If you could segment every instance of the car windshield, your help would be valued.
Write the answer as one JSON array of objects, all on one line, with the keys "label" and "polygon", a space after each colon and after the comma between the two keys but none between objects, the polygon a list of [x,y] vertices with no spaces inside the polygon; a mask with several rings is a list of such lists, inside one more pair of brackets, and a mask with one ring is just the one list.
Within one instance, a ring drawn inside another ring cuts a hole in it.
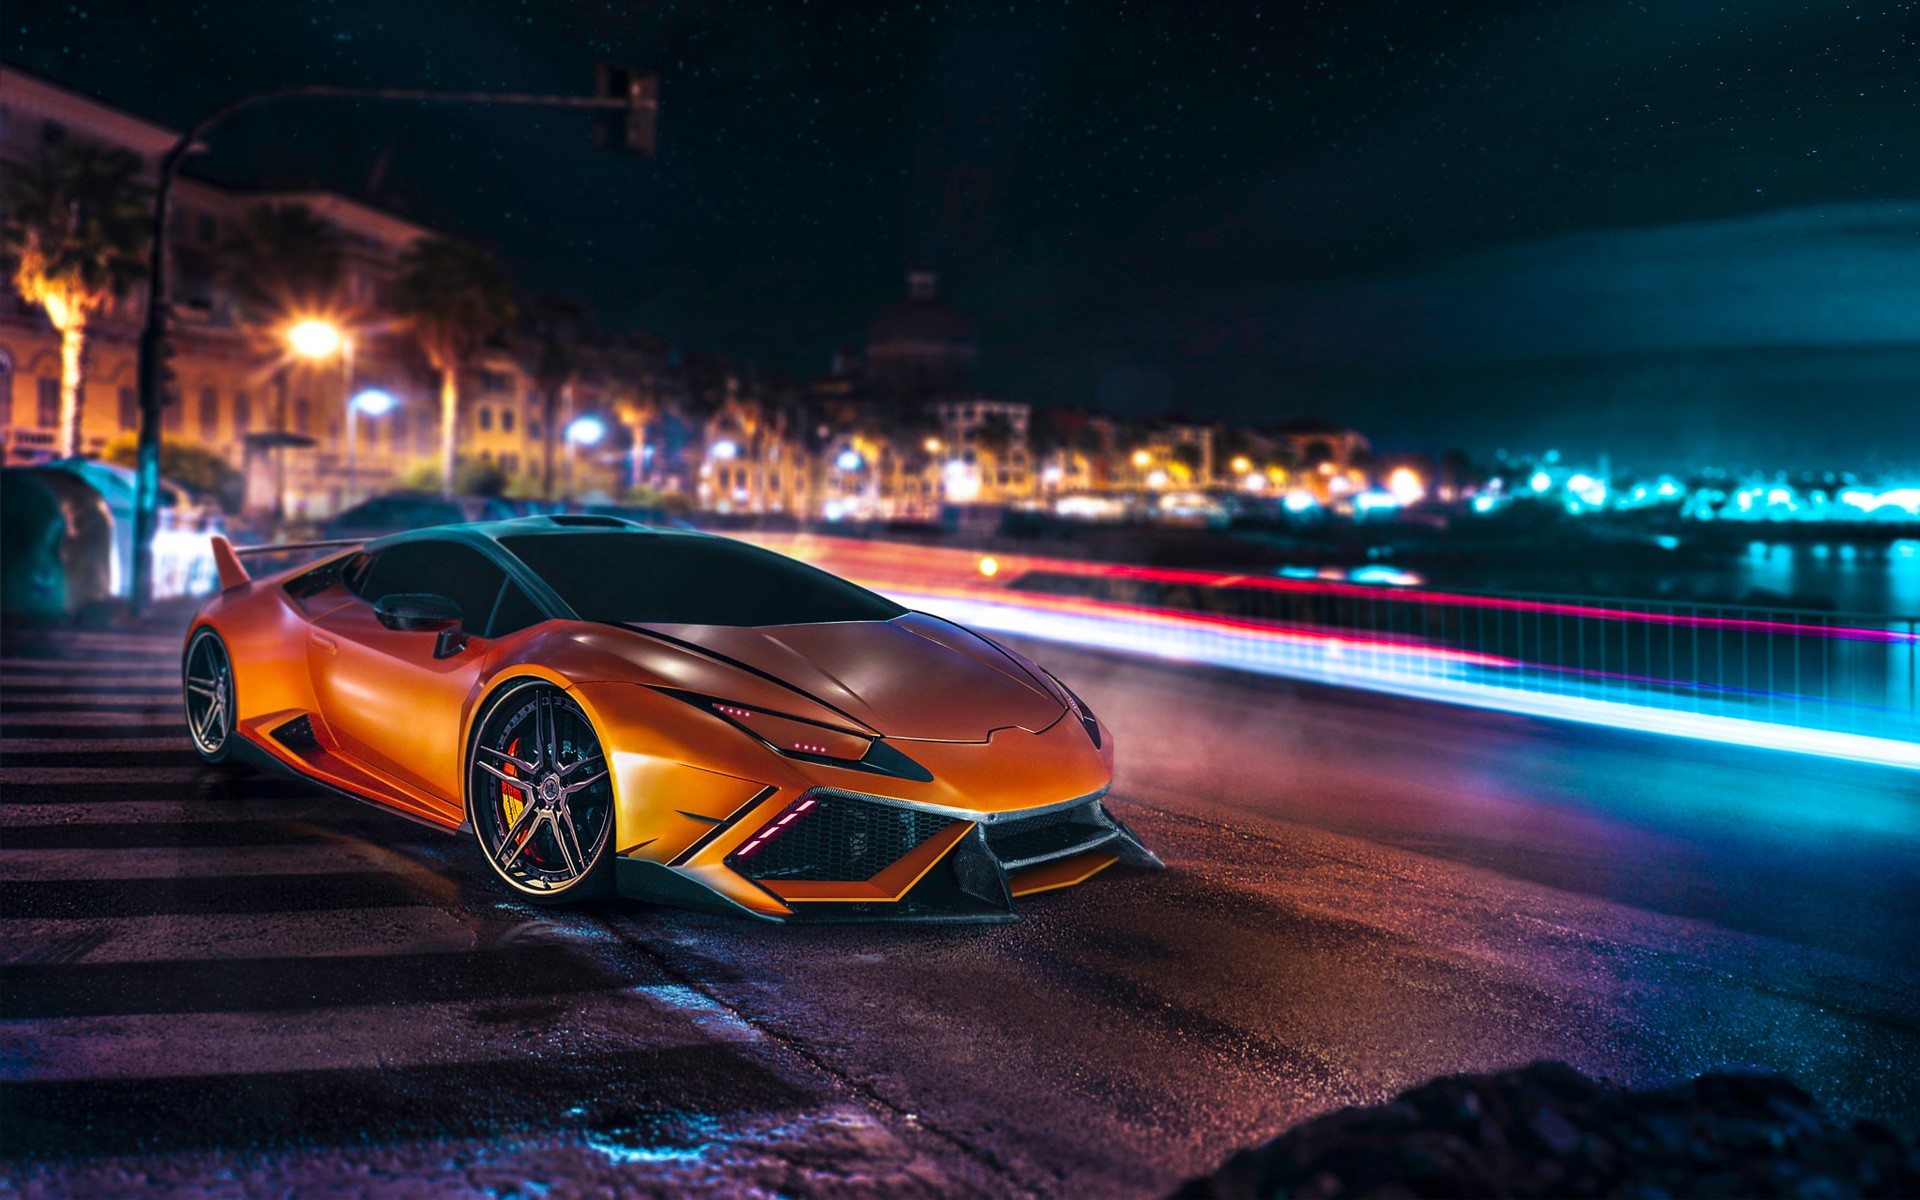
[{"label": "car windshield", "polygon": [[606,622],[756,626],[856,621],[885,621],[901,615],[908,610],[870,591],[793,559],[737,541],[707,536],[639,533],[568,533],[503,537],[499,543],[537,573],[584,620]]}]

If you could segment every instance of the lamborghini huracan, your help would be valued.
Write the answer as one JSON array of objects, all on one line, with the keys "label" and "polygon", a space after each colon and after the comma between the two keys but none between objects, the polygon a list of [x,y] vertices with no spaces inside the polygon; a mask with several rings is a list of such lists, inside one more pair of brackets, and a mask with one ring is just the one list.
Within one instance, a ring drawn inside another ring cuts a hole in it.
[{"label": "lamborghini huracan", "polygon": [[281,770],[474,840],[495,876],[530,902],[559,903],[611,894],[777,920],[1012,920],[1015,898],[1079,883],[1114,864],[1161,865],[1105,805],[1115,751],[1110,732],[1068,686],[1023,656],[948,621],[913,610],[793,558],[717,536],[579,514],[438,527],[347,545],[317,545],[321,559],[255,580],[231,544],[214,541],[222,590],[198,611],[185,641],[184,686],[189,735],[201,759]]}]

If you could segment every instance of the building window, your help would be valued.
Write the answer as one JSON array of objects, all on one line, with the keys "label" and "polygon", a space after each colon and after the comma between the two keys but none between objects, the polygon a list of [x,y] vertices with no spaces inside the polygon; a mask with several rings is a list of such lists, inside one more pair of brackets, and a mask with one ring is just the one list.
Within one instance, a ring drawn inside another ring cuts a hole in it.
[{"label": "building window", "polygon": [[295,431],[305,435],[310,432],[311,408],[309,400],[305,397],[300,397],[295,400],[293,414]]},{"label": "building window", "polygon": [[212,386],[202,387],[199,399],[199,428],[202,440],[213,441],[218,435],[218,399],[216,390]]},{"label": "building window", "polygon": [[210,244],[216,240],[217,232],[217,227],[215,219],[211,214],[202,213],[197,215],[197,229],[199,240]]},{"label": "building window", "polygon": [[486,406],[480,406],[477,411],[478,428],[483,432],[492,430],[492,409]]},{"label": "building window", "polygon": [[500,414],[500,428],[503,433],[512,433],[515,426],[515,413],[510,409],[503,409]]},{"label": "building window", "polygon": [[496,394],[503,394],[511,391],[512,383],[511,376],[505,372],[496,370],[484,369],[480,373],[480,379],[481,389],[486,392]]},{"label": "building window", "polygon": [[519,467],[519,460],[517,454],[503,454],[500,461],[503,471],[510,475],[518,473]]},{"label": "building window", "polygon": [[119,387],[117,395],[119,425],[124,430],[137,430],[140,418],[138,394],[134,387]]},{"label": "building window", "polygon": [[60,380],[51,378],[40,378],[37,383],[36,425],[43,429],[55,429],[58,425],[60,414]]},{"label": "building window", "polygon": [[184,426],[185,406],[184,397],[177,393],[168,397],[163,409],[163,423],[165,430],[178,433]]},{"label": "building window", "polygon": [[543,435],[543,427],[541,423],[538,419],[531,419],[527,424],[527,435],[533,439],[540,439]]},{"label": "building window", "polygon": [[239,391],[234,394],[233,409],[233,423],[236,436],[243,436],[249,430],[251,423],[251,403],[249,394],[244,391]]}]

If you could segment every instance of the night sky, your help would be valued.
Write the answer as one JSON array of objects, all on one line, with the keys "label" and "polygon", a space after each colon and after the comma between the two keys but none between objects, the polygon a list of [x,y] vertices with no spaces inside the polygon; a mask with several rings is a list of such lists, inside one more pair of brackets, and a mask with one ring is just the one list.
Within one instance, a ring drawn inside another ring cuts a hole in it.
[{"label": "night sky", "polygon": [[1405,3],[675,4],[389,0],[90,3],[9,0],[0,58],[175,126],[239,92],[297,82],[582,92],[600,59],[660,70],[663,77],[662,156],[653,163],[592,150],[581,115],[292,103],[246,115],[218,135],[200,172],[235,184],[325,183],[495,244],[527,285],[579,294],[613,327],[638,326],[790,374],[813,374],[899,291],[910,262],[938,267],[947,296],[980,326],[982,384],[1032,402],[1268,420],[1311,414],[1357,423],[1390,448],[1560,446],[1628,459],[1734,459],[1791,467],[1920,460],[1920,7],[1912,3]]}]

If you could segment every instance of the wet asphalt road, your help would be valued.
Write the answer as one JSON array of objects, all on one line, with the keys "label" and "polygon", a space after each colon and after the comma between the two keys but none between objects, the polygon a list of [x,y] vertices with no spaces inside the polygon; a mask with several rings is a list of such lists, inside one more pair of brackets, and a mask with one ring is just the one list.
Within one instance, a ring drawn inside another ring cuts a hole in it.
[{"label": "wet asphalt road", "polygon": [[463,1191],[499,1195],[635,1193],[1152,1195],[1306,1116],[1448,1073],[1554,1058],[1630,1083],[1657,1083],[1729,1063],[1778,1066],[1839,1110],[1920,1125],[1920,779],[1896,772],[1558,725],[1030,645],[1116,728],[1122,763],[1113,806],[1171,865],[1029,900],[1015,926],[780,928],[628,904],[554,915],[506,899],[462,842],[284,781],[213,787],[192,760],[178,716],[177,638],[91,632],[0,640],[0,1184],[45,1194]]}]

